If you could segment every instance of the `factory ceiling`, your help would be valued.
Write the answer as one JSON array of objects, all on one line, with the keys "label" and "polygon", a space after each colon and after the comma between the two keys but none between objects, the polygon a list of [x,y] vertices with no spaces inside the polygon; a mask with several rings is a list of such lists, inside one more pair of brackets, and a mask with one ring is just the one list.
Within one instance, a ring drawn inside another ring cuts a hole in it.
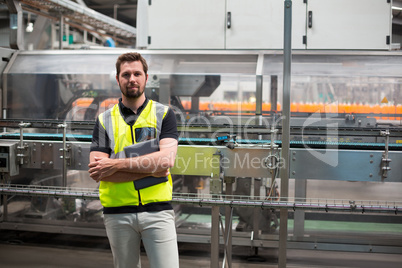
[{"label": "factory ceiling", "polygon": [[[108,0],[59,0],[61,1],[47,0],[42,1],[36,0],[20,0],[26,11],[32,12],[46,17],[53,16],[53,20],[57,19],[54,14],[50,14],[54,8],[49,10],[50,9],[45,6],[49,4],[54,5],[60,3],[68,5],[69,2],[74,2],[73,4],[79,7],[80,6],[89,12],[80,14],[73,19],[68,20],[71,26],[81,28],[77,26],[88,26],[85,30],[95,30],[95,34],[98,30],[102,30],[98,34],[109,36],[112,36],[122,43],[132,44],[135,40],[136,34],[137,6],[137,0],[116,0],[112,1]],[[401,36],[402,34],[402,0],[393,0],[392,4],[393,8],[392,12],[393,16],[392,23],[393,25],[392,30],[394,35]],[[85,19],[86,14],[90,14],[92,10],[97,12],[101,17],[96,16],[90,20]]]},{"label": "factory ceiling", "polygon": [[117,40],[124,42],[130,40],[129,43],[133,43],[136,35],[136,28],[114,19],[107,15],[99,12],[94,12],[94,10],[87,7],[83,1],[78,1],[60,0],[56,1],[52,0],[20,0],[21,6],[23,10],[54,20],[59,20],[63,18],[64,22],[75,28],[81,29],[105,36],[112,36]]},{"label": "factory ceiling", "polygon": [[106,15],[112,18],[114,18],[131,26],[136,27],[137,0],[117,0],[113,1],[107,0],[85,0],[76,2],[84,2],[87,7],[92,9],[98,12]]}]

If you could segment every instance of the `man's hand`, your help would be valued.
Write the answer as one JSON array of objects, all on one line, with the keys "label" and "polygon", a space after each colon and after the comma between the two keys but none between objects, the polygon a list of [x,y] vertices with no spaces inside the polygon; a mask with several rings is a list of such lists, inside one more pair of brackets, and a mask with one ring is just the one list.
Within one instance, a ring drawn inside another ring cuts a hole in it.
[{"label": "man's hand", "polygon": [[90,177],[94,180],[98,182],[104,178],[113,175],[118,169],[116,165],[118,164],[118,160],[105,157],[96,157],[95,155],[94,160],[96,160],[88,164],[89,169]]}]

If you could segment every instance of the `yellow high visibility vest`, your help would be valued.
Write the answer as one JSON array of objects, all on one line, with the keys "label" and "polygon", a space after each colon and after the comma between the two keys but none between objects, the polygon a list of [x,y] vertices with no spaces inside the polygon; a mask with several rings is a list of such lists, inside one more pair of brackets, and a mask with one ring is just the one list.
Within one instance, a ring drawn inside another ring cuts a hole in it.
[{"label": "yellow high visibility vest", "polygon": [[[155,101],[149,100],[146,106],[138,117],[133,126],[128,125],[120,113],[118,103],[110,109],[99,115],[99,121],[107,133],[111,141],[111,153],[110,158],[125,158],[124,148],[136,142],[135,129],[140,128],[155,128],[156,132],[156,138],[159,139],[163,119],[167,113],[168,107]],[[120,183],[100,181],[99,191],[101,204],[105,207],[137,206],[141,203],[143,205],[156,202],[164,202],[172,200],[172,179],[169,174],[168,181],[139,190],[135,189],[133,181]]]}]

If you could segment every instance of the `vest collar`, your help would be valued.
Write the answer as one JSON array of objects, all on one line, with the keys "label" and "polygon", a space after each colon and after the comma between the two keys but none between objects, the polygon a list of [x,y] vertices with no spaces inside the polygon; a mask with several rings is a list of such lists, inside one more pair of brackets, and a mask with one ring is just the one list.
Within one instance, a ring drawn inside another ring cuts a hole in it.
[{"label": "vest collar", "polygon": [[138,117],[144,109],[148,103],[150,99],[146,98],[144,102],[138,109],[136,114],[129,108],[125,106],[124,105],[122,102],[122,98],[120,98],[119,101],[119,110],[124,120],[127,124],[133,126],[136,121]]}]

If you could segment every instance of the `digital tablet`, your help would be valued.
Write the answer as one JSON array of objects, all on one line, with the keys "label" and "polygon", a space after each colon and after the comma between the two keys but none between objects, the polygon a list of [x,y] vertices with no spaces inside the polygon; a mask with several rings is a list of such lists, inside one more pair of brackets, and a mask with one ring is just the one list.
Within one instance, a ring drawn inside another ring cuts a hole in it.
[{"label": "digital tablet", "polygon": [[[124,151],[127,158],[136,157],[146,155],[154,152],[159,151],[159,144],[157,139],[150,139],[152,140],[148,140],[131,145],[124,148]],[[157,177],[150,176],[137,180],[134,181],[134,185],[137,190],[143,189],[154,185],[168,181],[168,177]]]}]

